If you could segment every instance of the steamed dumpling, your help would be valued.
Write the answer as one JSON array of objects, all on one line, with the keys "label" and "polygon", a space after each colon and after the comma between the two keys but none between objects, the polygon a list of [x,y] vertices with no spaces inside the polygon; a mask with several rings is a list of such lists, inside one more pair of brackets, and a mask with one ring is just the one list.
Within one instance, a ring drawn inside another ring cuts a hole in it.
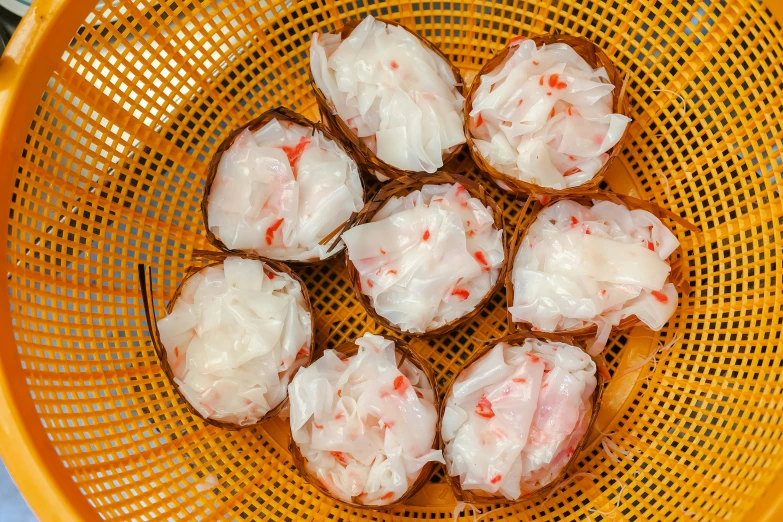
[{"label": "steamed dumpling", "polygon": [[496,228],[491,210],[459,184],[427,185],[402,197],[391,197],[370,222],[355,227],[343,235],[349,258],[359,273],[360,291],[369,297],[377,313],[406,332],[421,333],[440,327],[473,311],[495,285],[504,261],[503,231]]},{"label": "steamed dumpling", "polygon": [[340,248],[333,241],[322,246],[318,242],[335,230],[363,207],[363,191],[357,165],[339,144],[329,139],[319,131],[284,120],[273,119],[256,131],[244,130],[222,156],[208,201],[208,219],[210,229],[229,249],[254,252],[270,259],[304,261],[325,259]]},{"label": "steamed dumpling", "polygon": [[531,226],[521,244],[513,265],[514,299],[509,308],[513,321],[530,323],[537,330],[551,332],[579,329],[593,324],[598,325],[598,336],[590,353],[597,354],[604,346],[612,327],[628,316],[635,315],[652,330],[660,330],[676,310],[678,291],[668,279],[672,267],[666,261],[679,245],[678,238],[657,218],[645,210],[630,210],[624,206],[606,201],[595,201],[590,208],[573,201],[563,200],[544,208]]},{"label": "steamed dumpling", "polygon": [[612,111],[614,85],[610,83],[605,68],[594,69],[567,44],[559,43],[537,47],[532,40],[519,40],[511,43],[506,61],[489,73],[482,76],[471,107],[469,128],[479,152],[494,168],[512,177],[540,186],[561,189],[582,185],[593,178],[608,159],[607,151],[619,142],[630,119]]},{"label": "steamed dumpling", "polygon": [[460,374],[447,397],[441,429],[448,474],[458,480],[462,489],[480,491],[514,500],[544,487],[557,477],[571,457],[587,429],[592,411],[592,395],[597,385],[595,363],[581,349],[562,343],[527,339],[520,347],[501,342]]},{"label": "steamed dumpling", "polygon": [[177,385],[188,402],[205,418],[243,426],[254,424],[286,398],[288,382],[295,371],[307,361],[311,348],[311,320],[300,284],[287,274],[275,271],[260,261],[231,256],[220,265],[205,268],[188,279],[168,316],[158,322],[160,337]]},{"label": "steamed dumpling", "polygon": [[441,451],[433,448],[438,414],[435,407],[435,393],[425,375],[408,360],[397,366],[402,355],[395,351],[395,342],[376,335],[366,334],[355,342],[359,349],[357,354],[347,359],[332,350],[326,350],[323,356],[298,374],[288,387],[291,401],[290,422],[293,439],[306,461],[307,468],[336,498],[368,505],[385,505],[395,502],[407,492],[427,463],[432,461],[443,462]]},{"label": "steamed dumpling", "polygon": [[400,27],[388,25],[368,15],[344,41],[336,34],[313,34],[310,53],[312,75],[316,85],[324,94],[336,113],[380,159],[401,170],[433,173],[443,165],[443,156],[465,141],[463,130],[463,109],[464,97],[449,65],[441,56],[424,46],[417,38]]}]

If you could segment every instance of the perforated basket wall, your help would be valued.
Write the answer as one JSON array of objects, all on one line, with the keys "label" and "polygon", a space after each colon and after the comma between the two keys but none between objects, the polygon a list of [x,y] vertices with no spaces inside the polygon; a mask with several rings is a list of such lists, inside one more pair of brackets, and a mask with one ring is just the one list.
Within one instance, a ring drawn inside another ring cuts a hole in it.
[{"label": "perforated basket wall", "polygon": [[[38,0],[0,65],[3,191],[0,210],[6,218],[7,312],[0,316],[0,412],[3,424],[0,450],[30,503],[43,519],[122,520],[231,520],[450,519],[454,503],[440,472],[401,512],[386,514],[350,509],[324,498],[293,471],[284,421],[232,433],[203,423],[177,401],[150,344],[136,280],[136,263],[153,266],[160,314],[196,248],[206,247],[199,208],[209,158],[229,131],[278,104],[318,117],[307,81],[309,33],[333,30],[347,19],[369,13],[399,21],[435,42],[469,76],[516,34],[566,32],[592,38],[628,75],[633,118],[627,147],[606,178],[608,188],[653,200],[702,226],[702,236],[680,233],[692,295],[682,297],[679,311],[660,334],[641,328],[612,337],[605,360],[612,378],[600,417],[576,468],[582,473],[542,503],[490,507],[489,520],[740,520],[751,510],[783,465],[780,334],[783,318],[778,270],[783,248],[780,157],[783,44],[781,27],[763,5],[752,0],[684,2],[570,0],[409,2],[314,1],[116,0],[96,5],[88,0]],[[343,263],[302,270],[314,300],[318,343],[332,347],[376,328],[352,296]],[[475,343],[506,333],[504,293],[500,290],[480,316],[454,333],[420,345],[444,384],[469,356]],[[509,234],[517,220],[519,204],[494,191],[505,210]],[[641,363],[661,342],[672,347],[655,362]],[[473,179],[482,179],[465,156],[460,165]],[[602,450],[602,433],[611,440],[611,453]]]}]

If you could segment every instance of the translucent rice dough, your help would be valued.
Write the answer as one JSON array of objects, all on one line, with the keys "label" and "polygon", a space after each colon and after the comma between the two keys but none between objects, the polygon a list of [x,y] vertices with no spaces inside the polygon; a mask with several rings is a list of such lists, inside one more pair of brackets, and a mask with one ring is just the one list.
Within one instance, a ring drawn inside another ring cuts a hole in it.
[{"label": "translucent rice dough", "polygon": [[588,427],[592,412],[592,395],[597,385],[595,363],[581,349],[562,343],[527,339],[520,347],[500,342],[459,375],[446,399],[441,431],[448,475],[456,479],[463,490],[477,490],[514,500],[540,489],[554,480],[569,461]]},{"label": "translucent rice dough", "polygon": [[356,341],[359,353],[345,360],[334,350],[326,350],[322,357],[297,374],[289,386],[291,431],[293,438],[306,462],[306,468],[335,497],[348,502],[377,506],[394,503],[408,491],[428,461],[444,462],[435,440],[437,417],[434,391],[425,375],[407,359],[397,368],[401,355],[395,352],[395,342],[376,335],[366,334]]},{"label": "translucent rice dough", "polygon": [[254,252],[270,259],[301,261],[324,259],[337,250],[332,243],[325,245],[317,244],[363,207],[363,191],[357,165],[339,144],[325,137],[320,131],[285,120],[273,119],[256,131],[244,130],[221,158],[208,200],[208,220],[210,229],[229,249]]},{"label": "translucent rice dough", "polygon": [[370,149],[380,159],[401,170],[433,173],[443,165],[443,155],[465,141],[463,129],[463,97],[449,64],[440,56],[403,28],[387,24],[368,16],[343,41],[339,34],[313,34],[310,55],[313,80],[338,115]]},{"label": "translucent rice dough", "polygon": [[597,355],[604,346],[612,327],[628,316],[634,315],[653,330],[660,330],[676,310],[678,298],[677,288],[667,279],[672,269],[666,260],[679,245],[678,240],[660,220],[647,211],[635,210],[607,201],[594,201],[591,209],[573,201],[563,200],[543,208],[523,239],[515,259],[512,274],[514,289],[513,302],[509,309],[514,321],[530,323],[534,329],[550,332],[575,330],[593,325],[598,325],[598,336],[589,353]]},{"label": "translucent rice dough", "polygon": [[260,261],[228,256],[222,264],[205,268],[187,279],[169,315],[157,323],[160,335],[175,382],[186,400],[206,419],[242,426],[255,424],[285,399],[288,382],[296,370],[308,360],[311,347],[311,318],[300,284],[286,273],[274,271]]},{"label": "translucent rice dough", "polygon": [[607,151],[619,142],[630,119],[620,114],[613,114],[613,86],[603,68],[594,70],[570,45],[559,43],[537,47],[531,39],[512,42],[506,61],[491,72],[482,76],[471,106],[469,128],[475,144],[483,157],[492,167],[507,175],[539,186],[560,189],[579,186],[592,179],[608,159]]},{"label": "translucent rice dough", "polygon": [[494,286],[504,261],[502,230],[497,229],[490,209],[473,196],[460,184],[427,185],[402,197],[391,197],[369,223],[356,226],[343,235],[350,261],[359,273],[360,291],[369,297],[376,313],[405,332],[422,333],[440,327],[473,311]]}]

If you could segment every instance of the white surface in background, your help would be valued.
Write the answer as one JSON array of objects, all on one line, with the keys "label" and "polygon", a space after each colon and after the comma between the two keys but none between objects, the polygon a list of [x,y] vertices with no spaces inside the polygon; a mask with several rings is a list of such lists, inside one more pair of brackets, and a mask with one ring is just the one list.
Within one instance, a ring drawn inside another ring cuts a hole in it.
[{"label": "white surface in background", "polygon": [[0,5],[15,14],[19,16],[23,16],[29,8],[32,0],[0,0]]},{"label": "white surface in background", "polygon": [[1,460],[0,462],[0,519],[4,522],[37,522],[36,518],[19,492]]}]

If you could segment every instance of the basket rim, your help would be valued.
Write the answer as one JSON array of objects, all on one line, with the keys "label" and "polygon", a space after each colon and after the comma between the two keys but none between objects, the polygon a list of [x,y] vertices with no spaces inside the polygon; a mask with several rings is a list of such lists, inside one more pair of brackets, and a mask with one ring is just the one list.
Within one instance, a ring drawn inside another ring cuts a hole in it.
[{"label": "basket rim", "polygon": [[[63,466],[62,460],[54,451],[42,428],[37,415],[31,415],[33,403],[29,396],[13,391],[28,386],[19,370],[20,360],[16,348],[6,294],[3,301],[0,323],[5,327],[0,338],[4,352],[0,362],[0,417],[6,424],[0,432],[0,455],[19,489],[26,498],[36,499],[30,507],[40,520],[102,520],[87,502]],[[3,88],[0,100],[0,129],[4,139],[0,154],[9,170],[16,164],[24,146],[25,134],[18,131],[29,126],[29,116],[40,101],[37,96],[44,91],[46,83],[61,57],[51,49],[64,49],[94,7],[94,2],[78,2],[70,0],[36,0],[28,15],[24,17],[5,50],[0,84]],[[744,520],[783,520],[783,502],[779,490],[783,482],[783,474],[779,473],[774,481],[761,487],[766,490],[750,509],[742,514]],[[783,22],[783,2],[764,2],[760,7],[769,10],[777,21]],[[8,222],[9,199],[0,202],[4,223]],[[5,181],[5,187],[10,190],[15,178],[10,172]],[[2,251],[8,252],[7,245],[3,244]]]},{"label": "basket rim", "polygon": [[[25,499],[35,499],[35,503],[27,502],[30,508],[39,520],[98,521],[102,520],[72,479],[46,436],[29,394],[20,394],[14,391],[28,386],[20,369],[21,364],[14,337],[10,309],[10,301],[6,290],[0,298],[0,345],[4,349],[0,358],[0,417],[5,427],[0,432],[0,454],[15,484]],[[0,99],[0,133],[4,145],[0,150],[3,165],[12,166],[17,163],[25,144],[25,133],[18,130],[29,126],[29,117],[39,103],[51,73],[61,62],[61,54],[51,50],[65,48],[94,7],[94,2],[75,2],[68,0],[37,0],[20,22],[3,54],[3,73],[0,77],[3,95]],[[10,198],[0,198],[0,211],[4,225],[9,221]],[[4,183],[8,193],[12,191],[15,175],[6,175]],[[7,245],[3,242],[0,251],[6,260]]]}]

